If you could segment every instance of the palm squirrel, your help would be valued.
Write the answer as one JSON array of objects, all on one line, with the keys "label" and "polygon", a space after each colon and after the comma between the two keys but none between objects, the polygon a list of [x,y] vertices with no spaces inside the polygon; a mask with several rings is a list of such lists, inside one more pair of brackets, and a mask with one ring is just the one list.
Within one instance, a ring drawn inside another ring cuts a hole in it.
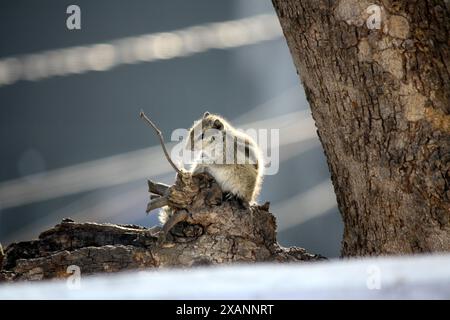
[{"label": "palm squirrel", "polygon": [[[263,176],[264,164],[261,152],[255,141],[248,135],[236,129],[221,116],[205,112],[202,118],[194,123],[190,130],[185,148],[196,155],[189,171],[194,174],[202,172],[206,172],[213,176],[219,186],[228,198],[234,197],[240,201],[243,205],[247,206],[254,203],[260,191]],[[165,207],[160,211],[159,220],[164,224],[172,214],[172,209]]]}]

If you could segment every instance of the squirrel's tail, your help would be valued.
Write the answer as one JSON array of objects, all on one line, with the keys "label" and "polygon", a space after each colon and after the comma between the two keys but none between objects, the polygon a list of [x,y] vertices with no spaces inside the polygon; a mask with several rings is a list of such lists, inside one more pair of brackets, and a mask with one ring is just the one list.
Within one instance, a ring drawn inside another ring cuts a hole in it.
[{"label": "squirrel's tail", "polygon": [[173,210],[167,206],[165,206],[161,208],[159,212],[159,221],[160,221],[163,226],[167,221],[173,214]]}]

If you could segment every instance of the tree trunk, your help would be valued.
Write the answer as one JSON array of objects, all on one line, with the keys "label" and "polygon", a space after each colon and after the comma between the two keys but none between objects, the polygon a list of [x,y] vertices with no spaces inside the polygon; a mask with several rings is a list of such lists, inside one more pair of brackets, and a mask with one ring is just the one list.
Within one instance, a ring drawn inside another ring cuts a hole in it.
[{"label": "tree trunk", "polygon": [[[0,281],[35,280],[67,277],[78,268],[82,275],[105,272],[114,272],[132,269],[171,267],[186,267],[238,262],[276,261],[283,262],[315,261],[325,259],[322,256],[308,253],[305,249],[296,247],[286,248],[279,246],[276,240],[276,226],[275,217],[268,211],[269,205],[245,207],[235,200],[222,201],[222,192],[211,176],[204,174],[192,176],[187,173],[177,178],[175,185],[169,188],[149,181],[149,191],[166,196],[171,207],[179,209],[182,219],[171,220],[170,228],[162,231],[131,225],[120,225],[89,223],[76,223],[69,219],[65,219],[53,228],[40,234],[39,239],[11,244],[5,249],[4,256],[0,255]],[[149,204],[161,202],[157,200]]]},{"label": "tree trunk", "polygon": [[342,256],[397,254],[450,250],[450,2],[434,0],[386,0],[382,1],[350,0],[272,0],[279,19],[296,67],[302,81],[328,162],[339,206],[345,225]]}]

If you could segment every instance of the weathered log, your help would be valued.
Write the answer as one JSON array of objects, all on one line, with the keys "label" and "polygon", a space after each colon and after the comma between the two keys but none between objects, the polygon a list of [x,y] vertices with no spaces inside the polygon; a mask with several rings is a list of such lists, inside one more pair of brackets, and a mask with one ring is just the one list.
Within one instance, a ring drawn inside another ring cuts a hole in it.
[{"label": "weathered log", "polygon": [[132,225],[121,225],[90,223],[77,223],[69,219],[65,219],[53,228],[42,233],[37,240],[14,243],[6,248],[0,271],[0,281],[29,280],[36,280],[68,277],[67,268],[73,265],[78,266],[83,275],[104,272],[114,272],[130,269],[173,267],[186,267],[238,262],[287,261],[314,261],[324,259],[322,256],[309,253],[303,248],[283,248],[276,242],[276,225],[275,218],[269,211],[269,205],[244,207],[236,200],[222,200],[222,192],[213,179],[205,174],[193,176],[184,173],[177,177],[176,183],[167,190],[168,203],[182,218],[174,227],[163,231],[158,228],[148,228]]}]

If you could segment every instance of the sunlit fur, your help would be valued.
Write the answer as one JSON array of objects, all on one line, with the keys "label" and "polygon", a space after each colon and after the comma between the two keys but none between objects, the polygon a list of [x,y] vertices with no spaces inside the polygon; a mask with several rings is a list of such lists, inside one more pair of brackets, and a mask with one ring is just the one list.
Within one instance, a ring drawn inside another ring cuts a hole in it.
[{"label": "sunlit fur", "polygon": [[[248,135],[232,127],[225,119],[218,115],[207,113],[206,112],[200,120],[196,121],[190,130],[186,145],[186,149],[198,152],[198,156],[194,161],[190,169],[191,173],[207,172],[213,176],[223,191],[233,194],[245,202],[251,204],[255,202],[259,194],[263,176],[264,164],[261,153],[255,141]],[[172,213],[169,208],[162,208],[159,218],[163,224]],[[213,152],[219,141],[224,144],[220,152]],[[245,159],[245,163],[237,163],[237,159]],[[232,138],[231,140],[223,139],[224,134]],[[237,141],[234,143],[228,143],[233,140]]]}]

